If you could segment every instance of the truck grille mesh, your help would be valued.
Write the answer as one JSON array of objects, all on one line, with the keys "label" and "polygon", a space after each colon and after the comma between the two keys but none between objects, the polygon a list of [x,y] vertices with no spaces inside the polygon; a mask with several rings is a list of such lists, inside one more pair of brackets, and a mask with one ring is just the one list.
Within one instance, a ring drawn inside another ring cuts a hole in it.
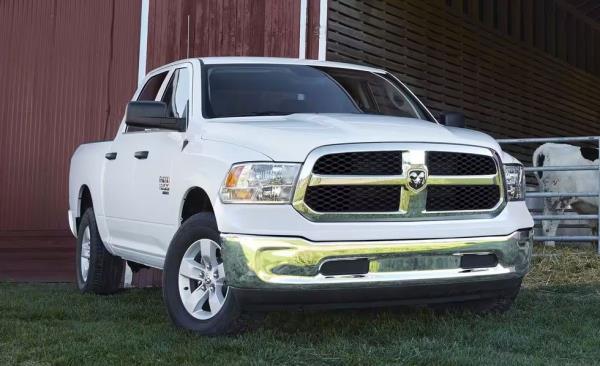
[{"label": "truck grille mesh", "polygon": [[399,204],[401,188],[398,186],[353,186],[333,185],[331,186],[312,186],[308,187],[305,198],[305,203],[313,210],[319,212],[393,212],[399,210]]},{"label": "truck grille mesh", "polygon": [[426,208],[429,211],[455,211],[478,210],[485,210],[494,208],[498,203],[500,199],[500,190],[498,186],[494,185],[475,185],[471,186],[430,186],[427,193]]},{"label": "truck grille mesh", "polygon": [[427,153],[427,160],[426,164],[429,170],[429,175],[487,175],[496,174],[496,165],[492,157],[481,155],[462,153],[439,152],[436,151]]},{"label": "truck grille mesh", "polygon": [[355,152],[331,154],[319,158],[313,169],[313,173],[327,175],[398,175],[402,174],[402,151],[371,151],[367,152]]}]

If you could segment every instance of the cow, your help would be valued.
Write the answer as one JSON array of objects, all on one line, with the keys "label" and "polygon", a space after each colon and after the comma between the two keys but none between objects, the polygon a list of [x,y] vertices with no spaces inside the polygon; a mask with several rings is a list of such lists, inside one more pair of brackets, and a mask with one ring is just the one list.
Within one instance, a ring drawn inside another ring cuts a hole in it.
[{"label": "cow", "polygon": [[[598,192],[600,176],[598,170],[585,170],[583,171],[536,171],[536,175],[539,185],[539,190],[543,192]],[[537,148],[533,155],[533,163],[535,167],[553,166],[598,165],[598,149],[574,146],[566,144],[546,143]],[[579,214],[598,214],[598,199],[594,197],[574,197],[552,197],[544,199],[544,215],[561,214],[570,207]],[[555,236],[559,225],[559,221],[543,220],[542,225],[544,236]],[[554,246],[554,241],[547,241],[547,245]]]}]

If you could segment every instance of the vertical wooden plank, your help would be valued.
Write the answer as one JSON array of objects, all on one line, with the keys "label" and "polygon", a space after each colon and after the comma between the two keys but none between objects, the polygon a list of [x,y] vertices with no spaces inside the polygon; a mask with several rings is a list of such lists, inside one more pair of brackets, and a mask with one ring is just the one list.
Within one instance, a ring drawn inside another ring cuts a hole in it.
[{"label": "vertical wooden plank", "polygon": [[504,34],[508,35],[509,33],[508,25],[508,21],[509,13],[508,15],[509,7],[509,0],[497,0],[498,23],[498,30]]},{"label": "vertical wooden plank", "polygon": [[576,25],[576,18],[570,12],[566,12],[566,29],[567,51],[567,61],[573,65],[576,65],[577,51],[576,32],[577,34]]},{"label": "vertical wooden plank", "polygon": [[576,40],[576,66],[583,70],[586,70],[586,57],[587,59],[586,53],[588,46],[585,30],[585,23],[583,19],[580,18],[576,20],[576,36],[575,34]]},{"label": "vertical wooden plank", "polygon": [[236,45],[236,34],[235,19],[237,15],[236,8],[235,0],[221,0],[223,4],[222,20],[223,28],[221,34],[221,46],[220,55],[235,55]]},{"label": "vertical wooden plank", "polygon": [[194,3],[193,9],[194,15],[194,22],[191,26],[193,30],[194,36],[192,51],[195,57],[202,57],[207,56],[208,44],[208,35],[206,31],[208,18],[208,2],[204,1],[200,3]]},{"label": "vertical wooden plank", "polygon": [[511,18],[511,35],[515,38],[521,40],[521,34],[522,12],[522,7],[521,0],[510,0],[511,8],[511,14],[509,15]]},{"label": "vertical wooden plank", "polygon": [[534,24],[533,7],[534,2],[531,0],[523,0],[521,4],[522,6],[522,20],[521,24],[522,28],[521,36],[522,34],[521,40],[525,42],[527,45],[534,46],[534,38],[533,40],[534,33],[533,29]]},{"label": "vertical wooden plank", "polygon": [[595,29],[594,34],[594,64],[593,62],[594,75],[600,77],[600,31]]},{"label": "vertical wooden plank", "polygon": [[220,56],[222,34],[223,32],[223,22],[221,21],[221,17],[223,10],[223,2],[220,0],[210,0],[209,21],[209,27],[211,27],[206,30],[209,34],[209,44],[208,55],[215,56]]},{"label": "vertical wooden plank", "polygon": [[[195,31],[194,25],[196,22],[196,12],[194,8],[192,0],[185,0],[183,3],[183,19],[182,19],[184,36],[182,40],[183,42],[183,50],[185,57],[194,57]],[[188,23],[188,18],[189,20],[189,26]]]},{"label": "vertical wooden plank", "polygon": [[493,21],[495,9],[494,8],[495,2],[492,0],[488,0],[486,1],[480,2],[480,8],[481,6],[480,12],[482,12],[483,18],[481,19],[482,23],[486,25],[487,26],[493,27]]},{"label": "vertical wooden plank", "polygon": [[563,8],[557,7],[556,10],[556,49],[557,55],[561,60],[567,61],[567,53],[568,55],[567,46],[567,16],[565,11]]},{"label": "vertical wooden plank", "polygon": [[546,34],[545,47],[548,53],[553,56],[556,56],[556,6],[554,0],[545,0],[546,18]]},{"label": "vertical wooden plank", "polygon": [[585,36],[586,58],[586,65],[585,70],[591,73],[594,73],[594,64],[593,66],[594,58],[594,50],[596,45],[594,45],[594,31],[593,27],[586,23],[585,32]]},{"label": "vertical wooden plank", "polygon": [[246,44],[246,48],[248,52],[246,55],[251,56],[260,56],[264,55],[265,41],[265,6],[263,1],[244,0],[248,7],[248,12],[244,14],[238,14],[238,15],[246,25],[242,31],[244,32],[244,39]]},{"label": "vertical wooden plank", "polygon": [[534,40],[534,46],[542,50],[545,50],[546,24],[545,9],[545,5],[544,0],[535,0],[534,3]]},{"label": "vertical wooden plank", "polygon": [[462,13],[463,9],[463,1],[467,1],[465,0],[452,0],[450,4],[453,10],[457,13]]},{"label": "vertical wooden plank", "polygon": [[325,0],[308,0],[307,30],[307,59],[318,59],[318,45],[319,27],[320,5],[320,1],[327,1]]},{"label": "vertical wooden plank", "polygon": [[479,8],[480,0],[465,0],[468,4],[467,8],[468,6],[469,17],[474,20],[479,21],[479,13],[480,15]]}]

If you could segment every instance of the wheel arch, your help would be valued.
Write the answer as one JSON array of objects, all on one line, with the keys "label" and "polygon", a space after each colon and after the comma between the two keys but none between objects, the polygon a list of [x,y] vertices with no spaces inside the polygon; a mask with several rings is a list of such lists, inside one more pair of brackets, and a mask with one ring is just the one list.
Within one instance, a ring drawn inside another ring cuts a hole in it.
[{"label": "wheel arch", "polygon": [[193,186],[188,189],[183,196],[181,203],[181,206],[179,214],[179,224],[182,224],[193,215],[198,213],[205,212],[214,213],[214,207],[209,196],[205,190],[198,186]]},{"label": "wheel arch", "polygon": [[93,200],[90,188],[84,183],[79,190],[77,206],[78,211],[76,215],[76,230],[80,229],[79,228],[80,222],[83,215],[88,208],[94,208]]}]

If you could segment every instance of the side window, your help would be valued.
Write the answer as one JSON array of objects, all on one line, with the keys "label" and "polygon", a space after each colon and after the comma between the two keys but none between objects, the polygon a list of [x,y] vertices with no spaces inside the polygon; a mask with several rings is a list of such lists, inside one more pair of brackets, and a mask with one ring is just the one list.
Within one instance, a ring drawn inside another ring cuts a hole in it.
[{"label": "side window", "polygon": [[[137,99],[139,101],[154,101],[160,89],[160,88],[168,73],[169,72],[165,71],[154,76],[149,79],[144,86]],[[126,132],[135,132],[142,131],[145,129],[141,127],[127,126]]]},{"label": "side window", "polygon": [[186,68],[175,69],[161,100],[166,103],[171,117],[182,118],[187,118],[189,105],[190,75],[190,70]]},{"label": "side window", "polygon": [[152,77],[147,81],[137,99],[139,101],[153,101],[156,97],[161,86],[164,80],[168,73],[169,72],[164,72],[156,75]]}]

